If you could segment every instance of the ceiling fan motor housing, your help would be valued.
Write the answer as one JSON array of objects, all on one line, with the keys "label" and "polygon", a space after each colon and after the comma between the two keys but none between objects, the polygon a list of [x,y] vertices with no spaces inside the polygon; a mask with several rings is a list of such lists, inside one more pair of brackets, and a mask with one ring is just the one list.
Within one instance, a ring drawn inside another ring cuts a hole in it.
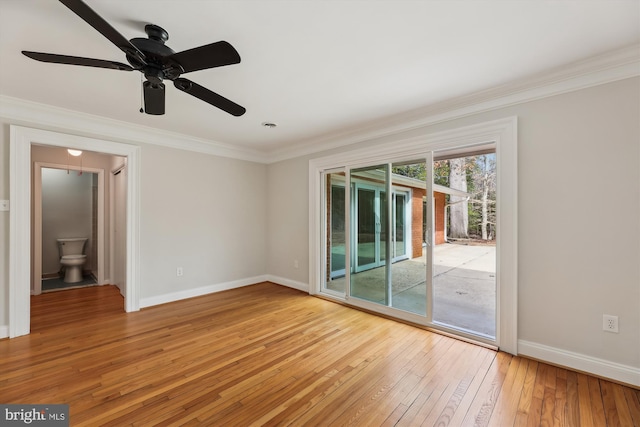
[{"label": "ceiling fan motor housing", "polygon": [[175,53],[172,49],[165,45],[165,41],[169,38],[168,33],[162,28],[156,25],[150,24],[145,26],[145,31],[150,38],[134,38],[130,40],[131,44],[144,53],[146,64],[142,63],[133,55],[126,55],[128,62],[136,69],[140,70],[151,83],[155,85],[160,84],[164,79],[175,80],[184,70],[177,62],[168,60],[167,57]]}]

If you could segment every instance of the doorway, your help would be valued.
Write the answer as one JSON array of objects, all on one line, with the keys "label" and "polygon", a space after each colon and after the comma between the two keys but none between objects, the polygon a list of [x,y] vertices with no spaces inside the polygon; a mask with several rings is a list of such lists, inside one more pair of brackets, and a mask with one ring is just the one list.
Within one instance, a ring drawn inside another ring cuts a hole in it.
[{"label": "doorway", "polygon": [[87,262],[83,267],[84,276],[90,273],[92,277],[83,277],[81,285],[96,284],[104,284],[105,279],[104,224],[104,170],[95,168],[64,165],[39,161],[34,163],[33,254],[32,294],[39,295],[43,290],[62,289],[79,285],[65,283],[56,272],[59,267],[59,254],[55,239],[63,237],[84,237],[88,239],[84,254],[87,255]]},{"label": "doorway", "polygon": [[371,185],[355,184],[354,199],[353,205],[355,208],[353,217],[355,218],[354,227],[354,266],[355,273],[379,267],[385,263],[386,253],[386,247],[380,245],[386,243],[386,193],[383,189]]},{"label": "doorway", "polygon": [[127,158],[128,170],[126,215],[127,228],[126,232],[127,252],[125,303],[125,311],[130,312],[139,310],[140,277],[139,268],[139,229],[140,147],[133,145],[80,136],[10,125],[10,191],[11,197],[9,249],[9,338],[30,333],[30,300],[32,276],[31,265],[32,246],[31,241],[31,201],[33,191],[31,187],[31,170],[32,166],[31,151],[32,145],[41,145],[55,147],[63,147],[98,152]]}]

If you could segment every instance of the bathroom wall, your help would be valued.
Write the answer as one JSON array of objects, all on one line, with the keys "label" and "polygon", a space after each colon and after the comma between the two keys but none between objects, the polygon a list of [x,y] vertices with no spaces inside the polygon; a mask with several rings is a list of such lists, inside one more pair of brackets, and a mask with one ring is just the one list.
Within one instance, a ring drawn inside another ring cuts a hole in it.
[{"label": "bathroom wall", "polygon": [[76,171],[69,171],[61,169],[42,168],[42,273],[44,277],[50,277],[59,271],[59,253],[56,239],[84,237],[89,239],[85,248],[87,259],[83,269],[93,271],[95,261],[92,249],[95,245],[93,240],[93,187],[94,177],[98,174],[88,173],[80,174]]}]

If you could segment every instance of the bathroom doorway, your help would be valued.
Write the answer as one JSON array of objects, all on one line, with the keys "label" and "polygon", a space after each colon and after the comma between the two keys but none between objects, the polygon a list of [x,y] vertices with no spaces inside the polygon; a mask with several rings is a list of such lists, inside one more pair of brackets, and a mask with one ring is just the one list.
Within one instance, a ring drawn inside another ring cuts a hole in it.
[{"label": "bathroom doorway", "polygon": [[[82,286],[88,286],[97,284],[97,247],[100,242],[97,241],[98,187],[98,174],[84,171],[74,171],[52,168],[41,168],[42,230],[42,292]],[[61,264],[61,248],[60,239],[87,239],[78,252],[72,255],[85,256],[84,262],[79,268],[82,280],[69,283],[66,276],[68,268]]]},{"label": "bathroom doorway", "polygon": [[[126,312],[138,311],[140,307],[140,259],[139,255],[140,239],[140,146],[116,142],[100,139],[19,126],[10,125],[10,179],[11,209],[9,213],[9,312],[9,338],[30,334],[30,306],[35,268],[41,269],[35,261],[37,254],[36,245],[41,244],[34,238],[37,221],[34,221],[35,195],[35,173],[34,162],[51,162],[51,158],[40,158],[35,155],[36,148],[86,150],[91,153],[104,155],[112,160],[114,155],[127,160],[126,241],[126,284],[124,294],[124,308]],[[99,266],[98,279],[100,283],[109,283],[104,277],[106,269]],[[102,170],[111,170],[116,164],[111,163],[107,166],[100,166]],[[59,166],[67,163],[63,160],[54,160]]]},{"label": "bathroom doorway", "polygon": [[[40,162],[35,162],[34,167],[34,248],[32,293],[36,295],[48,291],[66,289],[73,287],[103,284],[104,278],[104,171],[100,169]],[[60,265],[60,254],[57,239],[62,238],[87,238],[83,254],[87,256],[85,263],[81,266],[82,280],[76,283],[66,283],[63,277],[64,267]]]}]

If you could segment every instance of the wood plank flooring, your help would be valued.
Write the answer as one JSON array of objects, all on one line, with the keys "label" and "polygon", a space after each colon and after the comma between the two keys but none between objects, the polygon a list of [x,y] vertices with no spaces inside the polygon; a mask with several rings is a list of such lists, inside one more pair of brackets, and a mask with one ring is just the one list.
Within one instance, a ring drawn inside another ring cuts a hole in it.
[{"label": "wood plank flooring", "polygon": [[123,312],[123,300],[115,287],[105,286],[55,292],[32,297],[32,334],[0,342],[0,403],[68,403],[72,426],[150,426],[258,426],[262,425],[323,426],[640,426],[640,391],[593,377],[483,348],[316,298],[269,282],[159,306],[128,314]]}]

